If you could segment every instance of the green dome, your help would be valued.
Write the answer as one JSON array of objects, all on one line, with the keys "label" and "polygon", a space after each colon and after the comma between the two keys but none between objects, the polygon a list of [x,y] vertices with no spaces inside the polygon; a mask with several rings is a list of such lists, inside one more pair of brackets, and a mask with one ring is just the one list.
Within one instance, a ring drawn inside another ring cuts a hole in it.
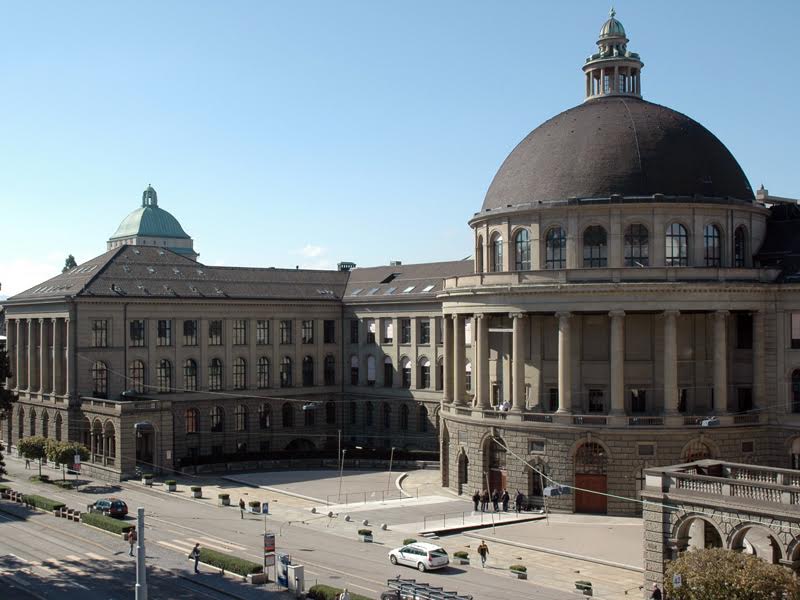
[{"label": "green dome", "polygon": [[615,19],[615,12],[612,8],[610,15],[610,17],[603,25],[600,32],[600,39],[615,37],[625,37],[626,35],[623,25],[619,21]]},{"label": "green dome", "polygon": [[143,194],[142,206],[132,212],[122,221],[117,230],[110,238],[112,240],[137,236],[189,239],[191,238],[185,233],[177,219],[168,212],[158,207],[156,191],[149,185]]}]

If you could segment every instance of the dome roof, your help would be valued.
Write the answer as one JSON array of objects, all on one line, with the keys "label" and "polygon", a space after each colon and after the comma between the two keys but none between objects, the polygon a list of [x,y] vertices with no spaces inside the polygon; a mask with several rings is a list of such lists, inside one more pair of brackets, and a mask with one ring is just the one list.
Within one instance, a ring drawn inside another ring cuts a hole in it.
[{"label": "dome roof", "polygon": [[714,135],[694,120],[669,108],[629,96],[606,96],[591,100],[558,115],[535,129],[508,156],[495,176],[487,192],[482,209],[495,209],[537,202],[544,203],[579,198],[609,198],[613,194],[629,197],[647,197],[658,193],[667,196],[721,198],[727,197],[753,201],[753,192],[741,168],[731,153]]},{"label": "dome roof", "polygon": [[612,16],[603,25],[599,34],[600,39],[611,37],[625,37],[626,34],[622,23],[614,18],[614,14],[612,11]]},{"label": "dome roof", "polygon": [[111,240],[136,236],[189,239],[191,238],[185,233],[177,219],[168,212],[160,208],[155,204],[148,204],[131,212],[121,223],[115,233],[111,236]]}]

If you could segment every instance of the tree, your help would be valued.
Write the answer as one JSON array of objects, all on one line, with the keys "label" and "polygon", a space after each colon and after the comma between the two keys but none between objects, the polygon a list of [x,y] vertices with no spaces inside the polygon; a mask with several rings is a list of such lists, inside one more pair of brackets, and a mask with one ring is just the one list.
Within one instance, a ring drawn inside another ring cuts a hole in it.
[{"label": "tree", "polygon": [[12,405],[18,397],[7,387],[7,381],[12,375],[7,350],[0,350],[0,421],[9,417]]},{"label": "tree", "polygon": [[46,449],[46,453],[48,460],[62,465],[62,478],[65,479],[65,466],[69,464],[73,464],[75,455],[80,455],[82,461],[89,459],[89,450],[83,445],[74,441],[70,441],[58,442],[53,440],[49,440]]},{"label": "tree", "polygon": [[65,261],[65,265],[62,270],[62,274],[78,266],[73,255],[69,254]]},{"label": "tree", "polygon": [[47,455],[48,440],[41,436],[31,436],[19,440],[17,447],[20,454],[25,458],[39,461],[39,475],[41,478],[41,473],[42,461]]},{"label": "tree", "polygon": [[[782,566],[770,564],[752,555],[719,548],[694,549],[685,553],[668,565],[665,575],[665,589],[667,597],[673,600],[705,600],[718,598],[728,600],[771,600],[777,598],[788,600],[800,600],[800,584],[791,572]],[[672,583],[674,575],[681,575],[681,587],[674,587]]]},{"label": "tree", "polygon": [[0,478],[8,473],[6,471],[4,458],[2,453],[5,449],[2,443],[0,443]]}]

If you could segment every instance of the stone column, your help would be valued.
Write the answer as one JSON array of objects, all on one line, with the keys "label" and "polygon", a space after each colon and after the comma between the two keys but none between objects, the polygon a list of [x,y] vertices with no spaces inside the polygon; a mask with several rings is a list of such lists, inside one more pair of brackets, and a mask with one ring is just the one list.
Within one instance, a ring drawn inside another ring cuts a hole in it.
[{"label": "stone column", "polygon": [[71,383],[72,377],[71,373],[72,365],[72,356],[73,346],[72,339],[71,322],[69,318],[64,318],[64,334],[66,342],[65,363],[64,390],[64,394],[69,397],[71,394]]},{"label": "stone column", "polygon": [[61,323],[61,319],[52,319],[53,339],[53,357],[52,390],[53,394],[63,394],[63,360],[64,356],[63,349],[63,343]]},{"label": "stone column", "polygon": [[[10,319],[7,321],[8,343],[8,351],[9,365],[11,370],[11,374],[7,383],[10,389],[16,388],[18,384],[18,339],[18,319]],[[7,440],[10,442],[10,438]]]},{"label": "stone column", "polygon": [[445,315],[442,322],[443,330],[444,353],[443,356],[443,402],[448,403],[453,402],[453,369],[455,361],[453,353],[454,335],[453,319]]},{"label": "stone column", "polygon": [[611,414],[623,415],[625,411],[624,368],[625,355],[624,338],[624,319],[625,315],[624,311],[611,311],[609,315],[611,319],[610,342],[610,376]]},{"label": "stone column", "polygon": [[39,355],[40,370],[39,371],[39,388],[42,394],[50,392],[50,370],[49,327],[50,319],[42,319],[39,319],[39,336],[40,340]]},{"label": "stone column", "polygon": [[716,412],[723,413],[728,411],[727,394],[728,389],[727,382],[727,317],[730,312],[723,310],[714,312],[714,399]]},{"label": "stone column", "polygon": [[527,318],[525,314],[521,313],[516,313],[511,315],[513,324],[512,343],[512,375],[513,405],[512,410],[519,411],[526,409],[525,386],[525,339],[524,334]]},{"label": "stone column", "polygon": [[664,409],[667,414],[674,415],[678,413],[679,397],[677,383],[677,317],[680,311],[674,310],[667,310],[663,312],[664,320],[664,350],[663,354],[664,364],[664,372],[663,376],[664,384]]},{"label": "stone column", "polygon": [[454,383],[453,387],[454,401],[456,405],[463,405],[466,403],[465,390],[465,364],[464,315],[452,315],[453,337],[453,361],[451,361],[452,375]]},{"label": "stone column", "polygon": [[37,382],[35,376],[35,365],[36,361],[35,350],[35,340],[34,325],[35,319],[27,319],[28,337],[27,357],[28,375],[27,388],[29,391],[33,391]]},{"label": "stone column", "polygon": [[765,389],[765,316],[763,311],[757,311],[753,313],[753,397],[754,407],[764,408],[766,404],[764,395]]},{"label": "stone column", "polygon": [[558,413],[570,413],[572,408],[571,401],[571,371],[570,348],[570,319],[571,315],[569,312],[555,313],[559,321],[558,328]]},{"label": "stone column", "polygon": [[488,315],[482,314],[478,314],[474,316],[477,323],[477,357],[476,362],[478,367],[477,378],[477,390],[478,406],[482,409],[487,409],[491,406],[489,378],[489,360],[488,327]]}]

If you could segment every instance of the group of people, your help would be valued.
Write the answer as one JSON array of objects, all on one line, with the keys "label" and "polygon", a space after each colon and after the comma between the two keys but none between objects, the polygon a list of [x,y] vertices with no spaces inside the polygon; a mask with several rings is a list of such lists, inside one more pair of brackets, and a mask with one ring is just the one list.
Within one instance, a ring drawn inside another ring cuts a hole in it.
[{"label": "group of people", "polygon": [[[505,489],[501,492],[497,489],[490,495],[489,491],[485,489],[481,492],[476,490],[472,497],[474,505],[474,510],[478,512],[480,504],[480,511],[485,512],[489,510],[489,502],[491,501],[494,511],[498,513],[502,502],[502,509],[505,513],[509,510],[510,498],[509,492]],[[523,511],[524,496],[518,489],[515,498],[515,509],[517,513]]]}]

